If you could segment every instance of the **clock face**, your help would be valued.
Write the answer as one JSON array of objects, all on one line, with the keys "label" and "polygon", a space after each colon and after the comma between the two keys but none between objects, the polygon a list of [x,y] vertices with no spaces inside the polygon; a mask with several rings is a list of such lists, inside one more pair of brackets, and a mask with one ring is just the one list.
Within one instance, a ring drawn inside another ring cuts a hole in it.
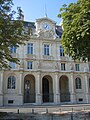
[{"label": "clock face", "polygon": [[50,29],[50,25],[47,23],[43,23],[42,26],[43,29],[48,30]]}]

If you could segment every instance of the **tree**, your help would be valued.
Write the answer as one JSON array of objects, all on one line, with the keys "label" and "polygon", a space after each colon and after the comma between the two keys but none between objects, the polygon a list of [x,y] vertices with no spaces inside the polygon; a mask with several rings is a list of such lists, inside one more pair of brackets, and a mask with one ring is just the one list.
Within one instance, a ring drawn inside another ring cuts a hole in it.
[{"label": "tree", "polygon": [[14,20],[14,17],[15,11],[12,10],[13,3],[12,0],[0,0],[0,67],[8,67],[8,61],[13,62],[19,63],[19,60],[17,58],[13,58],[10,52],[10,48],[11,46],[20,47],[18,46],[24,43],[24,39],[27,37],[23,34],[22,35],[23,27],[23,21],[19,20]]},{"label": "tree", "polygon": [[74,60],[79,59],[87,60],[86,59],[88,58],[90,61],[90,0],[79,0],[75,3],[70,3],[68,6],[64,4],[62,8],[60,8],[60,15],[59,13],[58,17],[61,17],[63,21],[63,27],[64,29],[63,34],[61,39],[61,43],[63,46],[66,54],[69,54]]}]

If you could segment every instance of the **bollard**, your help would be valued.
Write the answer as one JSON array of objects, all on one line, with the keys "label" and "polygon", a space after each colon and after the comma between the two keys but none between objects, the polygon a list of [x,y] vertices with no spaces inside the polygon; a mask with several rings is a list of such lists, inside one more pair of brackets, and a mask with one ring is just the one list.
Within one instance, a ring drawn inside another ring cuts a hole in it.
[{"label": "bollard", "polygon": [[19,108],[17,111],[18,115],[19,113]]},{"label": "bollard", "polygon": [[73,107],[72,109],[72,114],[73,112]]},{"label": "bollard", "polygon": [[71,116],[71,120],[73,120],[73,107],[72,109]]},{"label": "bollard", "polygon": [[46,113],[48,113],[48,109],[46,107]]},{"label": "bollard", "polygon": [[34,114],[34,109],[32,109],[32,113]]},{"label": "bollard", "polygon": [[53,120],[53,113],[51,116],[51,120]]},{"label": "bollard", "polygon": [[73,113],[71,113],[71,120],[73,120]]},{"label": "bollard", "polygon": [[90,112],[88,112],[88,116],[90,119]]}]

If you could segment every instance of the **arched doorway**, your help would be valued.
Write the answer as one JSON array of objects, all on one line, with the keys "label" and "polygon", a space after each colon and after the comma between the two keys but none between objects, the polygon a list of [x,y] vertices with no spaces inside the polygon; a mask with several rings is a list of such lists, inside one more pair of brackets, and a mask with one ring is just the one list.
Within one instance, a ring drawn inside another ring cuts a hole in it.
[{"label": "arched doorway", "polygon": [[63,102],[69,102],[70,100],[69,86],[69,81],[67,76],[64,75],[60,77],[59,85],[60,89],[60,101]]},{"label": "arched doorway", "polygon": [[35,77],[32,75],[26,75],[24,79],[24,103],[34,103],[35,101]]},{"label": "arched doorway", "polygon": [[53,85],[51,76],[46,75],[46,76],[43,77],[42,82],[42,101],[45,102],[53,102]]}]

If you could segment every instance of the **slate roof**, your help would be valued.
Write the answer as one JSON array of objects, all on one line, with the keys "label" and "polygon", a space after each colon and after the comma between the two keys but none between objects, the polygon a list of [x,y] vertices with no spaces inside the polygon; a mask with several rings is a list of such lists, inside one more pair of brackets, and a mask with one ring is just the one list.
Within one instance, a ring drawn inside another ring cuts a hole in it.
[{"label": "slate roof", "polygon": [[35,29],[36,28],[35,23],[36,22],[30,22],[24,21],[24,27],[30,27]]},{"label": "slate roof", "polygon": [[56,26],[56,33],[59,37],[60,38],[61,38],[63,31],[61,27],[62,26]]},{"label": "slate roof", "polygon": [[[32,29],[36,29],[35,22],[30,22],[24,21],[24,27],[30,27]],[[61,27],[61,26],[56,25],[56,30],[55,28],[57,36],[59,36],[59,38],[61,38],[63,31]]]}]

